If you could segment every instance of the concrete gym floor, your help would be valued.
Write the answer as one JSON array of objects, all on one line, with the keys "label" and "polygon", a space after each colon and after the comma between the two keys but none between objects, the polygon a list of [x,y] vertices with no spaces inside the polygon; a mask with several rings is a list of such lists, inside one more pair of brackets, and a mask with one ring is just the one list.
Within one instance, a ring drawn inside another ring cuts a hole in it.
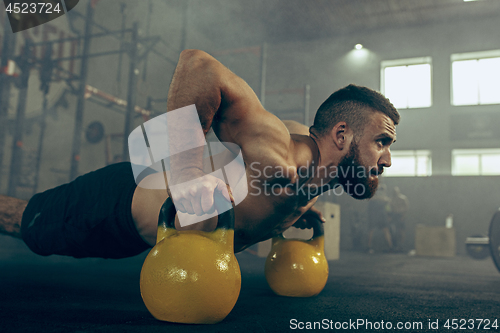
[{"label": "concrete gym floor", "polygon": [[[312,298],[288,298],[276,296],[268,287],[264,275],[264,260],[246,252],[237,255],[242,271],[242,289],[236,306],[225,320],[215,325],[182,325],[157,321],[149,314],[142,301],[139,289],[139,276],[142,263],[147,253],[132,258],[119,260],[89,259],[75,259],[55,256],[41,257],[30,253],[21,241],[0,235],[0,332],[233,332],[275,332],[290,331],[293,323],[321,321],[325,319],[333,321],[333,325],[363,319],[375,325],[390,322],[395,326],[399,322],[421,322],[424,329],[409,329],[405,332],[450,331],[442,326],[447,319],[479,319],[500,320],[500,275],[490,258],[479,262],[464,256],[449,259],[412,257],[400,254],[372,254],[342,252],[340,261],[330,261],[330,275],[327,285],[320,295]],[[439,323],[439,329],[428,330],[428,321]],[[358,331],[386,331],[359,326]],[[464,331],[484,331],[476,329]]]}]

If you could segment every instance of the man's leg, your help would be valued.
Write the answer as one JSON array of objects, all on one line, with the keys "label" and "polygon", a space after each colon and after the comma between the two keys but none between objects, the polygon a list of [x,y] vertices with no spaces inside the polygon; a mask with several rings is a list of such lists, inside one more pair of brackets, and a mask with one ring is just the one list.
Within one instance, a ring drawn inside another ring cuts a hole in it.
[{"label": "man's leg", "polygon": [[370,253],[374,253],[374,249],[373,251],[372,244],[373,236],[375,229],[371,228],[370,227],[368,238],[368,252]]},{"label": "man's leg", "polygon": [[0,195],[0,233],[9,235],[14,237],[21,238],[21,223],[23,212],[27,205],[27,201],[21,200],[16,198]]},{"label": "man's leg", "polygon": [[397,243],[396,250],[399,251],[403,251],[404,246],[405,234],[405,228],[404,223],[401,219],[396,226],[396,231]]},{"label": "man's leg", "polygon": [[7,207],[9,203],[18,203],[18,209],[10,209],[10,213],[4,216],[16,216],[0,221],[2,229],[23,239],[27,246],[35,253],[46,256],[52,254],[73,256],[77,258],[90,257],[113,258],[122,258],[136,255],[151,247],[140,236],[134,223],[131,211],[132,199],[136,186],[130,162],[114,164],[83,175],[70,182],[34,195],[28,203],[16,199],[4,197],[1,204]]},{"label": "man's leg", "polygon": [[393,246],[391,233],[388,227],[384,227],[383,230],[386,242],[389,247],[389,251],[391,251],[393,250]]}]

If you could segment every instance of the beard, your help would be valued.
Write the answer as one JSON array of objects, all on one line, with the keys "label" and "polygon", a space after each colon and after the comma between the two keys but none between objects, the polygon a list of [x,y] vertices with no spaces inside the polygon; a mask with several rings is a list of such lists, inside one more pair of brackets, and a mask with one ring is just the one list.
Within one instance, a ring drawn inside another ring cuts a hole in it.
[{"label": "beard", "polygon": [[339,169],[339,182],[342,186],[345,192],[355,199],[368,199],[374,196],[378,186],[378,178],[371,179],[369,178],[371,174],[380,174],[384,171],[375,167],[368,167],[361,161],[361,157],[359,152],[358,145],[353,141],[351,145],[351,148],[347,155],[343,157],[338,167]]}]

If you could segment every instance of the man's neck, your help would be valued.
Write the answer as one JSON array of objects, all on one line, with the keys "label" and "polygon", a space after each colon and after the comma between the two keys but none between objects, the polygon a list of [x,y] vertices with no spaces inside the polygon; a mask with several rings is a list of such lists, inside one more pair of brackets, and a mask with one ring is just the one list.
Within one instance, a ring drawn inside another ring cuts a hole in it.
[{"label": "man's neck", "polygon": [[318,195],[324,192],[331,190],[338,183],[337,172],[337,165],[336,161],[325,161],[322,157],[317,138],[313,136],[300,136],[300,140],[298,137],[298,149],[306,152],[299,153],[298,156],[302,156],[304,158],[299,158],[298,164],[298,168],[299,177],[302,178],[302,182],[319,188]]}]

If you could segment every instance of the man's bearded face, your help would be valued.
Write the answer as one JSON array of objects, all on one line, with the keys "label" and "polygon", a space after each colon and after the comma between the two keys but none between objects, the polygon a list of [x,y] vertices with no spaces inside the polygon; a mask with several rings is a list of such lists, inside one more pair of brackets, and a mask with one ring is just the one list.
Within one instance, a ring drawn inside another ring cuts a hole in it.
[{"label": "man's bearded face", "polygon": [[367,166],[362,161],[357,143],[353,140],[351,144],[351,148],[347,155],[343,157],[339,165],[339,182],[343,187],[344,191],[354,198],[357,199],[367,199],[373,197],[378,187],[378,177],[370,177],[370,175],[378,175],[383,172],[382,168],[379,169],[375,166]]}]

